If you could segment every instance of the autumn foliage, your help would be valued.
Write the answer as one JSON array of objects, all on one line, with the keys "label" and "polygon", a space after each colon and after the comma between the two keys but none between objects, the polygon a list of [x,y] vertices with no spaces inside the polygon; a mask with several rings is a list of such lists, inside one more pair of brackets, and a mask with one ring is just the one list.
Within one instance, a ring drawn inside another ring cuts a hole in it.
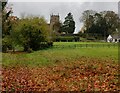
[{"label": "autumn foliage", "polygon": [[3,78],[2,87],[2,91],[77,91],[81,92],[86,91],[86,92],[93,91],[116,91],[120,90],[118,86],[118,65],[113,63],[115,62],[111,60],[108,60],[96,59],[83,57],[78,60],[71,62],[60,62],[56,64],[53,66],[48,66],[32,68],[28,67],[23,67],[19,66],[8,68],[3,68],[2,71]]}]

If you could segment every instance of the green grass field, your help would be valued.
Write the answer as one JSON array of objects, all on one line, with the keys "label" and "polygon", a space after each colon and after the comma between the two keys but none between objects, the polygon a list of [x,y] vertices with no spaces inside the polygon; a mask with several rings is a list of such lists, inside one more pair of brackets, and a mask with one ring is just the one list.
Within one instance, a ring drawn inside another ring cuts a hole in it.
[{"label": "green grass field", "polygon": [[[70,44],[70,46],[76,44],[86,44],[86,42],[81,43],[83,42],[78,43],[74,42],[66,42],[68,43],[63,42],[59,42],[59,43],[55,42],[54,45],[62,45],[66,46],[64,48],[62,47],[58,48],[53,46],[52,48],[45,49],[43,50],[35,51],[32,53],[17,52],[13,54],[14,53],[3,53],[2,56],[2,64],[3,69],[2,73],[3,77],[2,88],[3,91],[13,91],[13,93],[16,91],[79,91],[84,92],[97,91],[116,91],[120,90],[118,86],[118,75],[119,77],[118,68],[118,47],[116,46],[108,47],[107,44],[109,43],[104,43],[107,46],[101,47],[92,47],[94,48],[88,47],[68,47]],[[94,43],[87,43],[90,44],[95,44],[102,45],[103,43],[96,43],[92,42]]]},{"label": "green grass field", "polygon": [[[55,62],[67,61],[66,60],[70,62],[70,61],[74,61],[75,60],[80,59],[80,57],[84,57],[82,56],[93,58],[105,59],[109,59],[113,60],[117,62],[118,60],[118,47],[113,47],[109,48],[107,47],[103,47],[95,48],[97,47],[89,48],[90,47],[86,48],[53,48],[55,47],[52,48],[43,50],[35,51],[32,53],[25,53],[15,54],[7,53],[3,53],[3,66],[16,66],[17,64],[29,66],[40,66],[45,65],[43,66],[48,65],[54,65]],[[55,42],[54,45],[64,45],[64,46],[76,44],[86,44],[86,42],[78,43],[80,42],[58,42],[60,43]],[[92,43],[88,42],[88,44],[109,44],[107,43],[98,43],[94,42]]]},{"label": "green grass field", "polygon": [[54,45],[65,45],[78,44],[109,44],[105,42],[54,42]]}]

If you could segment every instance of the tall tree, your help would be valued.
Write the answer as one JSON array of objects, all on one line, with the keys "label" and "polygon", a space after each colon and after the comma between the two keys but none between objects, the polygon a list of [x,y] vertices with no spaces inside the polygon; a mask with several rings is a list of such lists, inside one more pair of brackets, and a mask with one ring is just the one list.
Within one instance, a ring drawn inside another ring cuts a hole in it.
[{"label": "tall tree", "polygon": [[106,24],[108,28],[108,34],[111,34],[117,31],[119,27],[119,19],[120,21],[118,14],[114,13],[116,12],[110,11],[104,11],[100,13],[102,14],[104,19],[106,20]]},{"label": "tall tree", "polygon": [[69,14],[65,17],[65,20],[62,27],[62,32],[65,32],[66,34],[71,33],[72,34],[74,32],[75,28],[75,22],[73,18],[73,15],[71,13],[67,13]]},{"label": "tall tree", "polygon": [[12,30],[12,25],[10,21],[9,17],[12,12],[11,7],[10,10],[6,10],[6,8],[7,2],[2,2],[2,51],[5,52],[7,51],[7,47],[8,49],[11,45],[9,41],[10,34],[11,28]]},{"label": "tall tree", "polygon": [[98,13],[99,12],[94,13],[96,12],[87,11],[89,10],[85,11],[84,12],[82,16],[82,20],[81,20],[84,24],[85,29],[86,27],[85,32],[90,35],[89,33],[91,33],[91,35],[95,35],[94,34],[98,37],[100,36],[104,38],[105,40],[106,38],[109,34],[113,34],[114,32],[118,31],[120,19],[119,21],[118,13],[117,15],[115,12],[111,11],[105,11]]},{"label": "tall tree", "polygon": [[10,35],[11,26],[12,24],[10,22],[9,17],[12,12],[12,11],[11,7],[9,10],[6,10],[6,6],[7,2],[2,2],[2,35],[4,39],[5,35]]},{"label": "tall tree", "polygon": [[88,28],[86,29],[90,28],[94,21],[94,16],[96,12],[96,11],[91,10],[87,10],[83,12],[81,18],[80,17],[80,22],[83,22],[84,23],[84,27]]}]

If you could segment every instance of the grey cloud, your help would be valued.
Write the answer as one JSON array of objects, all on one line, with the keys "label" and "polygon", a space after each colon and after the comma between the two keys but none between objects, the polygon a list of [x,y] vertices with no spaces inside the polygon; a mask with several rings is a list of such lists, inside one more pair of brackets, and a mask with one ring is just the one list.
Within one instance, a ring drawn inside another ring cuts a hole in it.
[{"label": "grey cloud", "polygon": [[79,2],[38,2],[38,3],[36,2],[32,3],[34,2],[29,2],[23,3],[21,2],[17,3],[19,2],[15,2],[13,3],[12,1],[13,7],[13,11],[14,13],[12,14],[20,17],[21,15],[21,13],[25,13],[30,15],[30,14],[35,15],[40,15],[45,17],[48,22],[49,22],[50,18],[50,14],[58,14],[58,12],[60,16],[60,20],[63,22],[66,15],[70,12],[73,14],[74,19],[76,23],[76,30],[74,31],[78,32],[80,29],[82,25],[82,23],[80,23],[79,19],[81,16],[83,11],[90,9],[95,10],[99,12],[100,11],[108,10],[115,11],[117,14],[118,10],[118,6],[117,2],[81,2],[83,3]]}]

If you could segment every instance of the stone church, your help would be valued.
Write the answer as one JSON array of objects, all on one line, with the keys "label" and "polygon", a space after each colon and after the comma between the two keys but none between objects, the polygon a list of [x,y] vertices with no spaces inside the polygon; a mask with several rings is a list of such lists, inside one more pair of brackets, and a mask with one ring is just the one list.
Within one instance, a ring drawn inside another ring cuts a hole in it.
[{"label": "stone church", "polygon": [[50,15],[50,28],[53,32],[58,33],[58,32],[60,28],[60,18],[59,14],[57,15],[52,15],[54,14]]}]

